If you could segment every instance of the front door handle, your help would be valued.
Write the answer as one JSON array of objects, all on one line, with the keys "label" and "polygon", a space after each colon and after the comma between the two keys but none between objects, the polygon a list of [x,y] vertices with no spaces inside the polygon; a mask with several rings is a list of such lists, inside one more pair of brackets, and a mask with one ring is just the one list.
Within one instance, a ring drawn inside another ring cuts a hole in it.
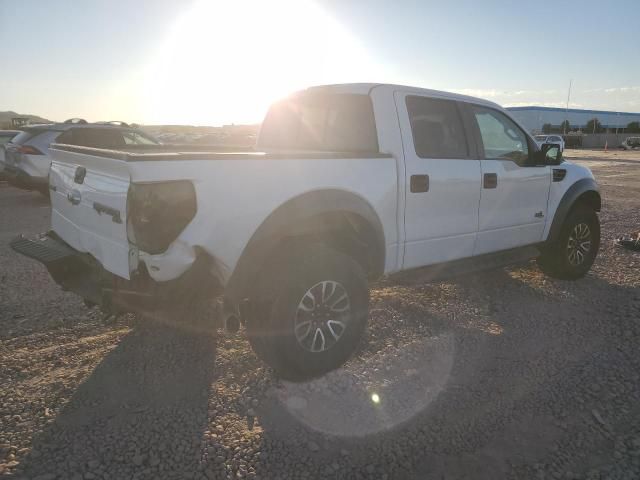
[{"label": "front door handle", "polygon": [[429,175],[412,175],[410,178],[410,191],[414,193],[429,192]]},{"label": "front door handle", "polygon": [[493,189],[497,188],[498,179],[496,173],[485,173],[483,177],[483,187],[486,189]]}]

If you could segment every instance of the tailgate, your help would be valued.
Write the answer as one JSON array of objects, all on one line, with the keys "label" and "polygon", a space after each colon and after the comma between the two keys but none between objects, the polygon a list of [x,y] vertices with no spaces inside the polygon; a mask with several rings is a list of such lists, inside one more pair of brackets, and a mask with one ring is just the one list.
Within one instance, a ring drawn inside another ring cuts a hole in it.
[{"label": "tailgate", "polygon": [[130,249],[127,234],[127,197],[130,180],[129,170],[125,161],[106,157],[60,150],[51,148],[52,160],[50,175],[50,182],[52,210],[52,229],[67,243],[77,250],[89,253],[99,261],[106,270],[126,279],[130,279],[129,256]]}]

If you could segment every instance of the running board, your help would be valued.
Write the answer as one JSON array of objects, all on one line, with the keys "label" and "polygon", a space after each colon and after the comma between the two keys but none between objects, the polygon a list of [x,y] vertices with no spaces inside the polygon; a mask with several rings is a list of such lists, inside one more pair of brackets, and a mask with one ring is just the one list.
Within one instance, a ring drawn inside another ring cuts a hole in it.
[{"label": "running board", "polygon": [[457,260],[418,268],[395,274],[389,278],[399,281],[418,279],[422,282],[430,282],[441,281],[462,276],[505,267],[511,265],[525,263],[541,255],[538,246],[527,246],[484,255]]}]

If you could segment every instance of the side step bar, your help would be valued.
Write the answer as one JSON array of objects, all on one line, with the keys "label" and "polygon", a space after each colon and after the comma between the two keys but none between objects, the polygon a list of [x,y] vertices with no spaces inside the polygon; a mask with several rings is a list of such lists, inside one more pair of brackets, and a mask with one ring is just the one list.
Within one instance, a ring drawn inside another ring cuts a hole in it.
[{"label": "side step bar", "polygon": [[15,251],[23,255],[36,260],[46,265],[50,264],[76,256],[77,252],[66,244],[47,233],[38,236],[32,239],[21,235],[10,242],[10,247]]}]

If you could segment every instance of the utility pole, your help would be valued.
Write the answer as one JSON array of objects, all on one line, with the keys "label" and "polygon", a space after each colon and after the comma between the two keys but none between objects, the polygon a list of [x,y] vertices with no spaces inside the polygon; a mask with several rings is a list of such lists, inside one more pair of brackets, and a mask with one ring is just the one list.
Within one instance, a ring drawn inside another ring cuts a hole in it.
[{"label": "utility pole", "polygon": [[565,117],[565,121],[563,124],[563,134],[566,135],[566,128],[568,120],[568,110],[569,106],[570,98],[572,83],[572,79],[570,79],[570,83],[569,84],[567,100],[566,105]]}]

